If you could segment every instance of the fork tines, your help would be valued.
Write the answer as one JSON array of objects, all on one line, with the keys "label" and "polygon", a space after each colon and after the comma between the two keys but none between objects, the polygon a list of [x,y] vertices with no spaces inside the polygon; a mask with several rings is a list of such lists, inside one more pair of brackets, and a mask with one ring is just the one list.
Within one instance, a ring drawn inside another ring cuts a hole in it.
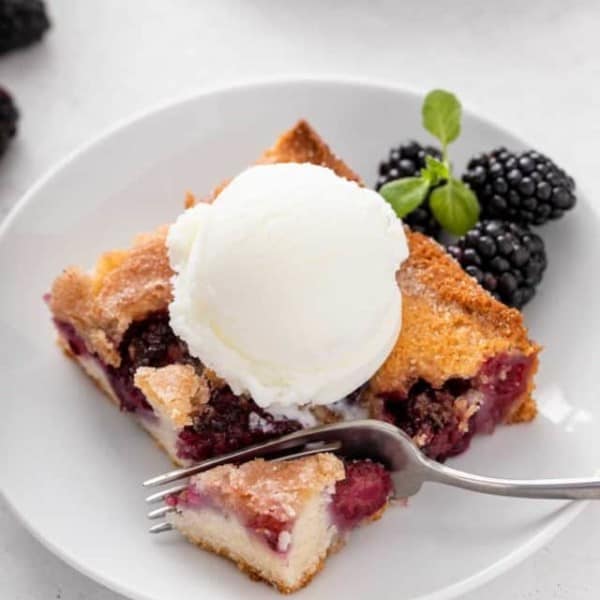
[{"label": "fork tines", "polygon": [[[326,443],[318,438],[322,427],[317,427],[311,430],[304,430],[287,435],[272,441],[250,447],[218,457],[205,460],[190,467],[174,470],[149,479],[143,482],[143,487],[156,487],[177,481],[186,480],[191,476],[226,463],[242,463],[258,457],[263,457],[273,461],[290,460],[304,457],[323,452],[335,452],[341,448],[341,443],[335,440]],[[144,500],[149,504],[164,502],[170,496],[186,489],[187,481],[150,495]],[[161,518],[177,510],[174,506],[165,504],[148,512],[147,517],[152,520]],[[166,521],[155,525],[149,529],[149,533],[159,533],[171,530],[173,526]]]},{"label": "fork tines", "polygon": [[[177,481],[210,469],[219,465],[230,463],[241,463],[260,457],[283,460],[307,456],[321,452],[336,451],[342,446],[337,440],[326,444],[323,440],[318,440],[317,436],[322,428],[317,427],[311,430],[299,431],[265,443],[251,446],[244,449],[200,462],[190,467],[174,470],[149,479],[143,482],[143,487],[154,487]],[[310,444],[310,446],[298,452],[290,453],[295,449]]]}]

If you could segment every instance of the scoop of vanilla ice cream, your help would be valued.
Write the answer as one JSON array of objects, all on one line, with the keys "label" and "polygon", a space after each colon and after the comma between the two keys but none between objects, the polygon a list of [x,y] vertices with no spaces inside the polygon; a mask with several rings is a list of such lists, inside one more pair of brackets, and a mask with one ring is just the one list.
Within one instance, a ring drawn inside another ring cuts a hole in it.
[{"label": "scoop of vanilla ice cream", "polygon": [[248,393],[258,405],[287,415],[302,406],[334,403],[368,380],[389,355],[401,328],[401,295],[394,275],[408,252],[403,226],[389,205],[377,193],[339,177],[329,169],[308,164],[289,164],[254,166],[233,179],[211,205],[201,203],[183,213],[171,227],[167,240],[171,265],[175,272],[173,298],[169,308],[172,328],[188,345],[190,352],[227,381],[235,394]]}]

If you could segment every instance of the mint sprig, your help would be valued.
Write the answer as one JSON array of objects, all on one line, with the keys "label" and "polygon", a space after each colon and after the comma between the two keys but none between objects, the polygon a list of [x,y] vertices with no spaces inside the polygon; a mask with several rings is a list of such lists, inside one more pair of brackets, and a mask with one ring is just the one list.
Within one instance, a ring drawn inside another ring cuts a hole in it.
[{"label": "mint sprig", "polygon": [[450,166],[446,160],[441,161],[436,158],[426,154],[425,160],[426,166],[421,173],[421,177],[426,178],[429,182],[431,187],[436,186],[440,183],[449,179],[451,174]]},{"label": "mint sprig", "polygon": [[433,90],[425,97],[422,107],[422,122],[425,129],[438,139],[442,146],[442,161],[430,156],[426,156],[426,166],[421,171],[418,177],[403,178],[387,183],[380,189],[380,193],[390,204],[401,219],[421,205],[428,196],[432,214],[445,230],[455,235],[462,235],[474,226],[479,217],[480,208],[476,196],[468,186],[458,179],[454,178],[448,156],[448,146],[460,136],[462,107],[455,95],[445,90]]},{"label": "mint sprig", "polygon": [[430,187],[429,181],[422,177],[409,177],[396,180],[385,184],[379,191],[392,207],[399,218],[402,218],[420,206],[425,199],[429,191]]},{"label": "mint sprig", "polygon": [[447,183],[432,190],[429,202],[432,212],[436,219],[444,229],[453,234],[459,236],[467,232],[477,222],[479,215],[479,205],[475,194],[460,180],[450,178]]},{"label": "mint sprig", "polygon": [[460,125],[462,108],[457,98],[450,92],[443,90],[433,90],[427,94],[422,106],[422,121],[424,128],[428,131],[442,143],[444,158],[446,160],[447,145],[456,140],[460,134]]}]

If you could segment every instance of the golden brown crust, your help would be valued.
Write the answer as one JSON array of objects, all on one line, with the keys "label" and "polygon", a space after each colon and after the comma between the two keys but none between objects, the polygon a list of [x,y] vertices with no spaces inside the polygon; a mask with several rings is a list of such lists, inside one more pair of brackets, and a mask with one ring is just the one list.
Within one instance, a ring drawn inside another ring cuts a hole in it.
[{"label": "golden brown crust", "polygon": [[449,379],[457,377],[467,379],[474,377],[486,359],[501,353],[518,353],[527,356],[536,355],[540,348],[528,339],[521,313],[500,303],[476,283],[444,249],[431,239],[406,229],[410,252],[409,257],[403,264],[397,277],[402,291],[402,329],[397,342],[390,355],[371,381],[371,391],[376,394],[393,392],[404,395],[419,378],[424,379],[434,387],[440,387]]},{"label": "golden brown crust", "polygon": [[282,522],[295,518],[303,505],[316,494],[328,489],[332,490],[336,482],[344,478],[345,470],[342,461],[332,454],[319,454],[292,461],[271,462],[258,459],[238,466],[230,464],[217,467],[194,477],[191,481],[210,497],[219,497],[219,504],[227,509],[240,514],[255,516],[266,515]]},{"label": "golden brown crust", "polygon": [[86,344],[89,351],[98,355],[108,364],[118,366],[120,362],[118,347],[123,335],[131,323],[156,311],[165,310],[171,298],[170,278],[173,274],[169,264],[165,243],[167,228],[165,227],[151,233],[138,236],[129,250],[109,252],[101,256],[93,273],[89,275],[77,268],[67,268],[55,281],[51,289],[50,307],[55,318],[73,325]]},{"label": "golden brown crust", "polygon": [[532,388],[528,393],[524,394],[524,398],[520,400],[518,398],[515,402],[515,411],[506,419],[506,423],[513,424],[528,422],[532,421],[536,416],[538,412],[537,404],[531,395]]},{"label": "golden brown crust", "polygon": [[161,368],[141,367],[137,369],[134,378],[134,384],[142,391],[149,402],[156,411],[167,419],[178,429],[182,428],[192,423],[192,413],[200,408],[209,401],[210,393],[208,384],[204,378],[197,375],[195,370],[191,365],[173,364]]},{"label": "golden brown crust", "polygon": [[339,176],[360,183],[360,178],[341,160],[331,151],[329,147],[310,125],[304,120],[299,120],[294,127],[279,137],[274,146],[267,150],[261,157],[257,163],[261,164],[284,163],[288,162],[299,163],[309,163],[330,168]]}]

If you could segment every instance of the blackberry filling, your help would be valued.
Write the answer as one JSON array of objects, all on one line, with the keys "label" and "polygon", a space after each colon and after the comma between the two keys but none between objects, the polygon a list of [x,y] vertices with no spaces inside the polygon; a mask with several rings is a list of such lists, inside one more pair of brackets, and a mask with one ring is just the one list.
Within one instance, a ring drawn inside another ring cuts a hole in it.
[{"label": "blackberry filling", "polygon": [[72,353],[78,357],[90,357],[96,360],[105,373],[115,394],[119,398],[121,410],[128,412],[152,413],[152,409],[141,392],[133,383],[135,371],[141,366],[160,367],[175,363],[192,364],[200,373],[202,369],[201,362],[190,356],[186,344],[175,335],[170,328],[167,311],[156,313],[141,321],[133,323],[127,331],[119,347],[121,362],[118,368],[108,365],[96,356],[89,353],[83,340],[70,323],[55,321],[56,327],[67,342]]},{"label": "blackberry filling", "polygon": [[177,445],[178,456],[188,460],[197,461],[230,452],[249,445],[263,442],[300,429],[301,425],[296,421],[276,418],[257,405],[253,400],[245,396],[236,396],[228,386],[213,391],[209,401],[198,414],[194,415],[193,424],[184,428],[179,434]]},{"label": "blackberry filling", "polygon": [[[178,433],[177,452],[179,457],[187,460],[198,461],[271,439],[302,428],[298,422],[284,419],[277,419],[262,409],[250,398],[234,395],[228,386],[212,390],[209,401],[200,412],[193,416],[193,423]],[[153,315],[142,321],[133,324],[126,333],[120,348],[122,363],[118,369],[109,369],[112,383],[121,399],[124,410],[135,411],[142,409],[151,410],[142,393],[132,384],[135,373],[140,366],[161,367],[175,363],[192,365],[200,375],[204,368],[200,361],[190,356],[186,343],[176,336],[170,326],[168,312]]]},{"label": "blackberry filling", "polygon": [[495,426],[505,418],[509,411],[514,400],[526,391],[526,387],[530,371],[533,365],[533,359],[522,356],[515,356],[501,355],[492,358],[485,362],[478,374],[474,383],[476,387],[483,395],[485,400],[480,409],[472,418],[472,425],[475,432],[480,433],[493,433]]},{"label": "blackberry filling", "polygon": [[[400,398],[392,394],[385,399],[383,412],[379,417],[396,425],[406,432],[422,449],[429,457],[442,460],[452,455],[460,453],[468,447],[470,432],[461,431],[460,418],[454,406],[457,396],[448,389],[434,389],[427,382],[420,380],[412,386],[406,398]],[[468,387],[468,382],[461,380],[453,380],[452,386],[464,386]]]},{"label": "blackberry filling", "polygon": [[393,423],[409,434],[429,457],[440,461],[463,452],[468,448],[472,436],[478,433],[492,433],[497,425],[506,417],[514,401],[525,392],[529,371],[534,363],[531,358],[520,355],[511,356],[506,354],[487,359],[474,379],[451,379],[440,389],[436,389],[421,379],[411,387],[406,397],[390,394],[382,397],[382,402],[375,417]]},{"label": "blackberry filling", "polygon": [[[381,403],[372,416],[395,424],[412,437],[429,457],[440,461],[467,450],[474,433],[493,433],[497,424],[505,418],[513,403],[525,390],[533,359],[519,355],[504,354],[488,359],[474,379],[449,379],[441,389],[436,389],[424,380],[416,382],[405,397],[394,394],[381,395]],[[236,396],[228,386],[212,390],[210,400],[193,418],[193,422],[178,433],[177,452],[179,457],[186,460],[198,461],[297,431],[302,427],[297,421],[274,417],[246,396]],[[190,356],[186,344],[176,336],[170,327],[167,312],[160,312],[133,324],[126,333],[120,347],[122,363],[118,368],[107,365],[88,352],[84,342],[70,324],[57,322],[57,327],[75,356],[93,356],[103,368],[124,411],[151,416],[153,411],[141,391],[133,385],[135,370],[141,366],[160,367],[176,363],[191,364],[200,374],[203,369],[201,362]]]},{"label": "blackberry filling", "polygon": [[344,479],[336,484],[335,493],[332,502],[331,509],[334,520],[340,529],[350,529],[369,517],[374,517],[385,505],[392,492],[392,481],[389,473],[381,464],[367,460],[358,460],[354,461],[347,461],[345,465],[346,475]]},{"label": "blackberry filling", "polygon": [[175,363],[184,364],[191,364],[200,374],[203,369],[201,362],[190,355],[186,344],[174,334],[169,324],[169,316],[166,311],[153,314],[141,321],[135,322],[129,327],[120,345],[121,364],[117,368],[105,365],[105,370],[114,390],[121,401],[121,409],[128,412],[147,411],[153,411],[141,391],[134,384],[134,376],[137,369],[141,366],[159,368]]}]

